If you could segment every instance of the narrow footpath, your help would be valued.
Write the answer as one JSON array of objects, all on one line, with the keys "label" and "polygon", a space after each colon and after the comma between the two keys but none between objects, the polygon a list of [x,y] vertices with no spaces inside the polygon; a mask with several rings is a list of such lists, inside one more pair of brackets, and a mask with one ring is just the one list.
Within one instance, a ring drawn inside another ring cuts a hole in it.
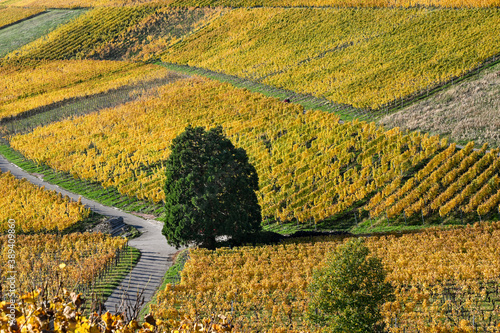
[{"label": "narrow footpath", "polygon": [[[163,277],[166,271],[172,264],[172,257],[178,251],[173,247],[167,244],[165,237],[161,233],[162,223],[154,220],[147,220],[122,211],[116,208],[105,206],[97,202],[82,197],[82,203],[97,213],[102,215],[122,217],[124,222],[135,227],[142,233],[140,237],[130,240],[127,244],[141,251],[141,258],[133,269],[115,290],[105,303],[106,309],[113,313],[118,310],[123,311],[119,307],[121,303],[124,306],[135,304],[138,293],[143,291],[144,301],[146,303],[150,301],[155,292],[162,282]],[[32,183],[44,187],[49,190],[54,190],[75,200],[82,196],[65,190],[56,185],[51,184],[26,172],[0,155],[0,171],[5,172],[10,171],[16,178],[25,178]]]}]

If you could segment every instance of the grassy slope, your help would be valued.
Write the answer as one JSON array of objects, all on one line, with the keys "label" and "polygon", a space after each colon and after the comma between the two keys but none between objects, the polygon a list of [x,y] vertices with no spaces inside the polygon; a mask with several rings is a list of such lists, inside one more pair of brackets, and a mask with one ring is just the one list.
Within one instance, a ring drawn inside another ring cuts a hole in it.
[{"label": "grassy slope", "polygon": [[0,58],[11,52],[47,34],[60,25],[65,23],[81,14],[86,10],[51,10],[45,13],[5,28],[0,30]]},{"label": "grassy slope", "polygon": [[448,137],[452,140],[461,144],[470,141],[474,141],[478,147],[487,142],[494,147],[500,147],[500,97],[500,64],[497,64],[463,81],[449,87],[392,115],[388,115],[380,119],[379,123],[387,127],[399,127],[411,130],[418,130]]}]

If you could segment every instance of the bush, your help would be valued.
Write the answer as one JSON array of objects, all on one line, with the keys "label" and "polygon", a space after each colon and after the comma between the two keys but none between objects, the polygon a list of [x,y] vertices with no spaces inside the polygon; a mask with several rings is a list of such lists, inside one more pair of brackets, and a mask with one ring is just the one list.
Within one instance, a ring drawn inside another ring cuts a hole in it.
[{"label": "bush", "polygon": [[380,327],[382,318],[380,312],[380,308],[384,302],[392,300],[393,296],[393,287],[385,281],[386,275],[380,259],[373,257],[369,257],[369,250],[364,244],[362,239],[350,240],[343,245],[338,246],[336,250],[330,254],[325,267],[315,271],[312,282],[309,286],[310,299],[308,315],[309,319],[325,328],[329,332],[376,332]]}]

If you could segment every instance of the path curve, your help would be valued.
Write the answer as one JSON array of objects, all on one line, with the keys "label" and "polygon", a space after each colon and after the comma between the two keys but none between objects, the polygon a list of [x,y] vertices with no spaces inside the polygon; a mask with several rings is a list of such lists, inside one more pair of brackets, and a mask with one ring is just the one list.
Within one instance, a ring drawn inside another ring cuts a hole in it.
[{"label": "path curve", "polygon": [[44,187],[49,190],[54,190],[75,200],[81,197],[81,202],[98,214],[109,216],[118,216],[123,217],[124,223],[134,226],[142,233],[140,237],[129,240],[128,245],[137,248],[141,253],[140,259],[134,268],[114,291],[105,304],[106,308],[113,313],[117,310],[119,305],[123,302],[125,306],[134,304],[137,297],[137,292],[145,289],[143,293],[145,304],[151,299],[155,292],[161,284],[166,271],[172,264],[173,255],[177,252],[176,248],[168,245],[165,238],[161,233],[163,223],[155,220],[147,220],[122,211],[114,207],[105,206],[95,201],[87,199],[77,194],[70,192],[30,174],[8,160],[0,154],[0,171],[5,172],[9,171],[17,178],[25,178],[32,183]]}]

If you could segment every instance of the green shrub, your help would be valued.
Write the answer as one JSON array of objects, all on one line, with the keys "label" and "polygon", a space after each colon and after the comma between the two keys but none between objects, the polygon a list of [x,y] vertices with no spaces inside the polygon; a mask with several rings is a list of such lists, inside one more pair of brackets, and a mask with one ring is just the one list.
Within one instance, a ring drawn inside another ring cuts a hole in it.
[{"label": "green shrub", "polygon": [[386,273],[379,258],[369,257],[369,250],[364,244],[363,239],[353,239],[342,245],[338,246],[336,250],[330,254],[325,267],[315,271],[312,282],[309,286],[310,298],[308,315],[309,319],[323,327],[328,332],[374,332],[380,330],[381,322],[380,306],[385,302],[393,299],[393,287],[385,281]]}]

